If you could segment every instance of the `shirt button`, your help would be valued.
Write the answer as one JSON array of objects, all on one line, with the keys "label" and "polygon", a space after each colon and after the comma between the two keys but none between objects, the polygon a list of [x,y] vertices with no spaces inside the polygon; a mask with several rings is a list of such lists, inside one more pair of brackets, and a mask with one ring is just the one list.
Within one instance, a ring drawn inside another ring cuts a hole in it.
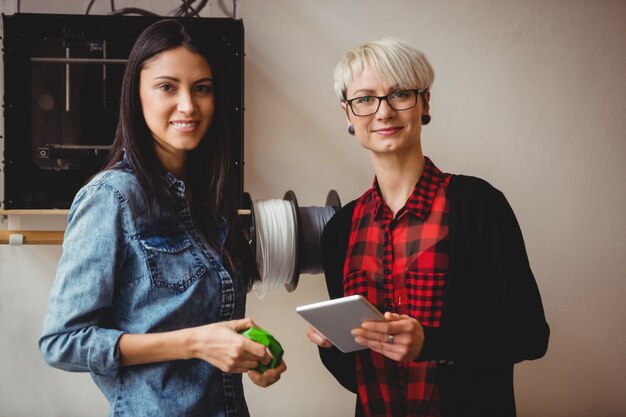
[{"label": "shirt button", "polygon": [[390,275],[390,271],[389,269],[385,269],[384,272],[385,275]]}]

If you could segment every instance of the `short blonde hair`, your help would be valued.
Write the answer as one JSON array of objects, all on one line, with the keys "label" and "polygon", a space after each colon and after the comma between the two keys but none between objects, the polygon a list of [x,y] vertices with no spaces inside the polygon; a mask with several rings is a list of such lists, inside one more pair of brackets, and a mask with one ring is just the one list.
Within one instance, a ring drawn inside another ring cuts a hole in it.
[{"label": "short blonde hair", "polygon": [[412,89],[429,90],[434,80],[434,70],[425,55],[402,40],[394,38],[385,38],[375,41],[369,42],[347,52],[335,68],[334,77],[334,88],[339,99],[343,102],[347,100],[346,91],[355,76],[359,76],[364,69],[366,63],[372,67],[383,79],[391,85],[406,89]]}]

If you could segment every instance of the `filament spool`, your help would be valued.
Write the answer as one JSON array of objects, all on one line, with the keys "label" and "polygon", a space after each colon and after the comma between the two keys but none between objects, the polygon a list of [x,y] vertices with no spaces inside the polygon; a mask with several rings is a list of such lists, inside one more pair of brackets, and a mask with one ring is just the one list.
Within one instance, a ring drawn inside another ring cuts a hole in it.
[{"label": "filament spool", "polygon": [[297,226],[296,211],[292,202],[287,200],[272,199],[253,202],[255,207],[256,253],[257,266],[261,276],[261,281],[254,284],[253,288],[259,298],[263,298],[270,289],[280,288],[290,282],[293,276],[295,268],[295,260],[297,256]]},{"label": "filament spool", "polygon": [[253,202],[250,194],[244,192],[243,207],[251,216],[244,216],[244,226],[254,253],[257,255],[257,265],[261,274],[262,282],[256,288],[258,297],[262,299],[269,287],[285,287],[289,293],[297,289],[300,273],[314,274],[322,272],[321,237],[325,225],[342,205],[336,191],[330,190],[324,207],[300,207],[294,192],[290,190],[284,196],[282,200],[259,200]]}]

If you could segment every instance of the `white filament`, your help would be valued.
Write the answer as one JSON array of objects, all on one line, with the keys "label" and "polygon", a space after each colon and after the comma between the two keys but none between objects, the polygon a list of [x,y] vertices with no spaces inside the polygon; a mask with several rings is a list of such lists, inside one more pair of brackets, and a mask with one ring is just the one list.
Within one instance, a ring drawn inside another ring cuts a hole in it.
[{"label": "white filament", "polygon": [[258,298],[263,299],[269,290],[281,289],[292,280],[295,269],[297,230],[297,221],[294,204],[290,201],[275,199],[271,200],[258,200],[254,202],[254,207],[256,231],[256,259],[262,280],[253,286]]}]

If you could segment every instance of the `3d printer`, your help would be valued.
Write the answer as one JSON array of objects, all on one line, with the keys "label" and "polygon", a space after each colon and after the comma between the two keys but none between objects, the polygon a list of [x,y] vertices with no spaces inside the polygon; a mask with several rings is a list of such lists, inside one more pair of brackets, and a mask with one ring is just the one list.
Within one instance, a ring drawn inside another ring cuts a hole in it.
[{"label": "3d printer", "polygon": [[[120,89],[126,59],[135,39],[144,28],[155,21],[159,17],[31,14],[16,14],[12,16],[3,15],[4,36],[4,93],[5,143],[4,166],[5,192],[2,209],[45,209],[68,208],[76,192],[105,162],[113,139],[118,118]],[[236,195],[243,195],[243,54],[244,35],[242,21],[226,18],[194,18],[190,21],[213,39],[218,39],[232,102],[231,131],[234,139],[232,158],[238,189]]]}]

